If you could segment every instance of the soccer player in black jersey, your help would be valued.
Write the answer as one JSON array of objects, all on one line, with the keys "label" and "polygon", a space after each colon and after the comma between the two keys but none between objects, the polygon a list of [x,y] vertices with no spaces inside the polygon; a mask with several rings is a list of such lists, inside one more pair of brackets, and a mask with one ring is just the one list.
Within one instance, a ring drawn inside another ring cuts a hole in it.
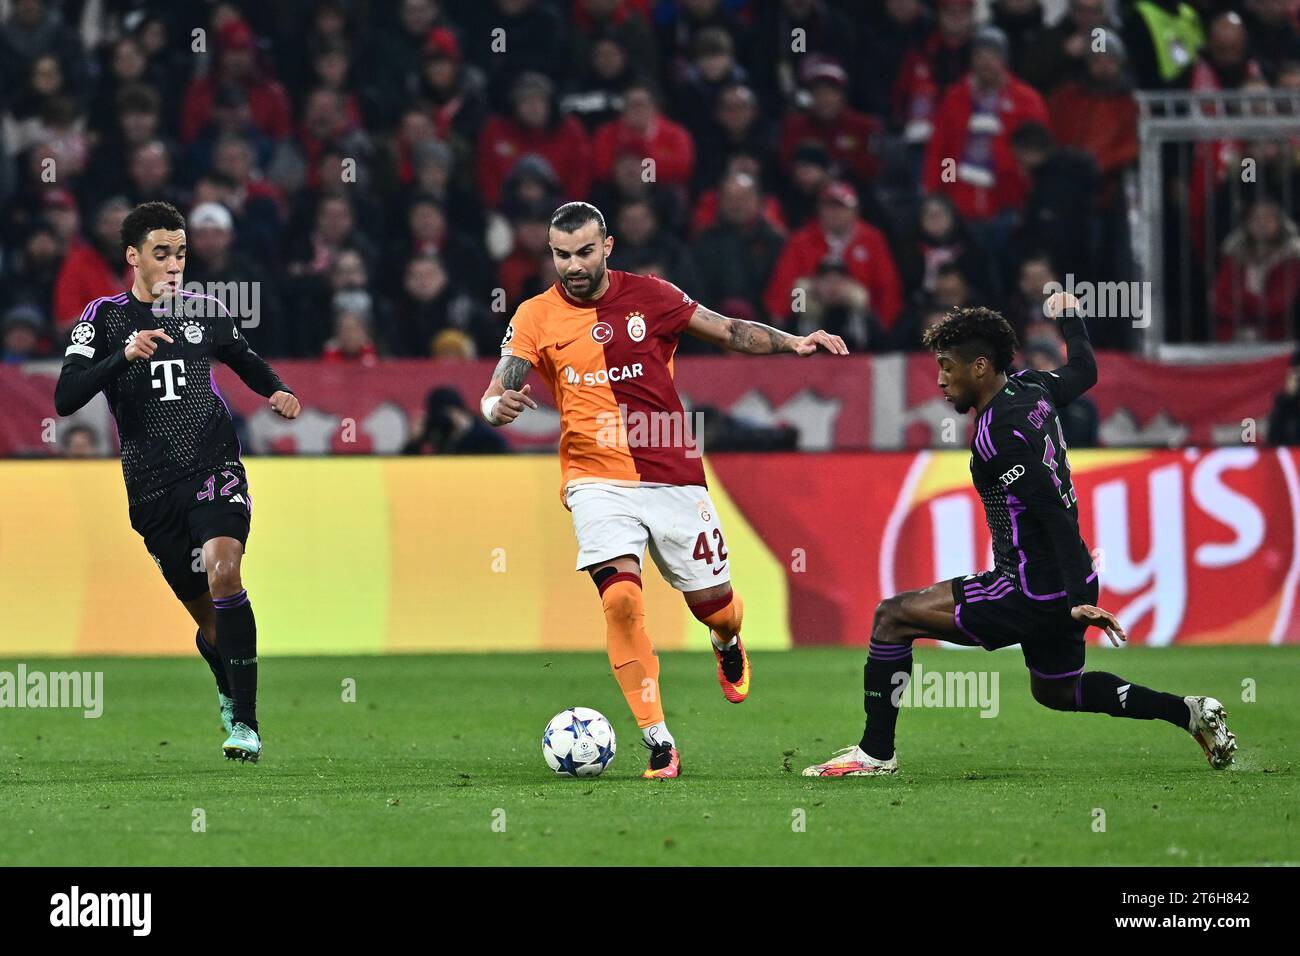
[{"label": "soccer player in black jersey", "polygon": [[172,205],[151,201],[135,207],[122,224],[121,240],[126,260],[135,270],[130,290],[89,302],[71,332],[55,394],[56,412],[71,415],[103,390],[117,424],[131,521],[170,587],[198,624],[196,646],[215,676],[226,739],[223,748],[226,758],[256,761],[263,751],[255,710],[257,678],[256,628],[252,608],[241,581],[240,566],[250,528],[252,501],[231,414],[216,386],[210,365],[215,358],[229,365],[249,388],[268,398],[271,408],[288,420],[299,416],[300,402],[241,335],[237,323],[219,300],[181,289],[186,253],[186,221]]},{"label": "soccer player in black jersey", "polygon": [[864,674],[865,732],[859,743],[802,772],[807,776],[833,777],[890,775],[899,769],[894,744],[899,692],[912,670],[912,640],[925,636],[992,650],[1020,643],[1028,670],[1033,698],[1048,708],[1140,719],[1162,719],[1193,734],[1215,769],[1231,765],[1237,741],[1228,730],[1222,705],[1213,698],[1162,693],[1102,671],[1084,672],[1085,631],[1099,626],[1116,646],[1127,638],[1114,615],[1095,606],[1099,588],[1089,549],[1080,536],[1077,502],[1057,412],[1096,382],[1096,362],[1075,297],[1058,293],[1048,303],[1049,313],[1058,318],[1067,346],[1068,364],[1054,371],[1009,371],[1019,342],[1004,317],[985,308],[958,308],[924,334],[924,344],[937,354],[939,387],[958,412],[976,411],[970,468],[992,535],[995,569],[889,597],[877,606]]}]

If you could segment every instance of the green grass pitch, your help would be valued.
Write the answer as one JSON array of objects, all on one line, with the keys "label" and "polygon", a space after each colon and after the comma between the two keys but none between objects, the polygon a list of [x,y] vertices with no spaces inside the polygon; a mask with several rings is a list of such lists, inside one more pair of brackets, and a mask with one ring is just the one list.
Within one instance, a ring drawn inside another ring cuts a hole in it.
[{"label": "green grass pitch", "polygon": [[[852,864],[1169,865],[1295,863],[1300,860],[1296,709],[1300,701],[1300,652],[1286,647],[1089,650],[1089,665],[1165,690],[1214,694],[1224,701],[1241,745],[1235,770],[1213,772],[1191,739],[1165,724],[1050,712],[1031,701],[1020,653],[922,649],[915,656],[925,670],[999,670],[1000,712],[984,719],[973,709],[904,708],[899,720],[900,775],[884,779],[807,780],[797,771],[855,740],[860,732],[862,648],[754,654],[754,693],[739,707],[723,700],[707,653],[664,654],[662,676],[668,719],[682,749],[684,776],[678,781],[643,782],[644,750],[602,654],[551,654],[342,658],[262,658],[260,710],[268,753],[257,766],[225,762],[211,678],[201,659],[27,660],[27,670],[103,670],[105,711],[98,720],[68,710],[0,709],[0,863],[12,865],[481,864]],[[614,722],[620,749],[608,772],[596,780],[556,779],[539,753],[541,732],[552,714],[571,704],[597,707]],[[356,702],[342,701],[346,678],[356,681]],[[1242,701],[1245,680],[1254,681],[1255,702]],[[194,832],[200,808],[207,829]]]}]

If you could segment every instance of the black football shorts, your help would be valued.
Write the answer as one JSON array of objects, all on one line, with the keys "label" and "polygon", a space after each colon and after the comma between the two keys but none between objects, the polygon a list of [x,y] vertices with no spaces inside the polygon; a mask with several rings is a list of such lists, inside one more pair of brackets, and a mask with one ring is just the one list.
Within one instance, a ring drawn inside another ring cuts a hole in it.
[{"label": "black football shorts", "polygon": [[198,474],[174,484],[159,498],[129,507],[131,526],[143,537],[146,548],[179,600],[188,602],[208,591],[208,580],[201,553],[205,542],[217,537],[232,537],[246,545],[251,523],[251,501],[246,474],[240,465]]},{"label": "black football shorts", "polygon": [[[1028,596],[1009,578],[995,570],[952,579],[951,586],[955,604],[954,617],[958,629],[980,646],[990,651],[1020,643],[1027,668],[1032,674],[1045,679],[1071,678],[1081,673],[1084,666],[1086,625],[1071,618],[1069,602],[1064,596],[1045,600]],[[1090,581],[1087,602],[1095,604],[1099,592],[1095,574]]]}]

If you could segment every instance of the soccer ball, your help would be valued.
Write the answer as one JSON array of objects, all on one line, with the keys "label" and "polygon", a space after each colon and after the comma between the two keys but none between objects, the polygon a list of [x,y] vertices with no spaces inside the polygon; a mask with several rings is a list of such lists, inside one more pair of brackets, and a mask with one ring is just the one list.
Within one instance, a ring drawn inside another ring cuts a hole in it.
[{"label": "soccer ball", "polygon": [[578,777],[594,777],[602,773],[614,759],[616,747],[615,731],[605,717],[594,709],[583,707],[571,707],[559,713],[549,722],[543,735],[542,750],[547,764],[556,774]]}]

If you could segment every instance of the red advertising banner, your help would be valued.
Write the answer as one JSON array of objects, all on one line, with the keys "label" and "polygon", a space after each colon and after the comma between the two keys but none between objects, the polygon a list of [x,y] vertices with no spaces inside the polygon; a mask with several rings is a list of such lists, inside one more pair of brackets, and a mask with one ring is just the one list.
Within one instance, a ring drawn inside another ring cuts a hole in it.
[{"label": "red advertising banner", "polygon": [[[798,427],[800,450],[901,449],[965,446],[969,421],[943,402],[935,383],[935,364],[929,354],[901,354],[873,356],[682,357],[676,364],[677,385],[688,409],[707,405],[757,424],[786,424]],[[231,408],[246,419],[252,453],[391,454],[400,450],[421,415],[427,393],[436,386],[455,387],[472,411],[490,378],[494,361],[389,360],[367,367],[307,361],[275,362],[276,369],[299,395],[305,408],[298,422],[284,422],[222,365],[215,376]],[[1088,396],[1099,408],[1103,447],[1166,447],[1228,445],[1261,441],[1272,397],[1285,375],[1286,358],[1225,365],[1160,365],[1115,352],[1099,357],[1100,380]],[[56,454],[57,444],[52,395],[59,364],[46,362],[0,367],[0,457]],[[500,433],[516,451],[549,450],[557,444],[559,419],[545,385],[535,375],[533,393],[542,406]],[[74,418],[95,430],[108,452],[116,439],[104,401],[96,400]]]},{"label": "red advertising banner", "polygon": [[[1084,538],[1092,549],[1101,584],[1100,605],[1116,613],[1135,643],[1300,643],[1300,617],[1296,600],[1300,574],[1300,484],[1297,455],[1289,449],[1236,448],[1174,451],[1073,451],[1070,455]],[[971,486],[966,452],[926,452],[886,454],[831,453],[810,458],[791,453],[765,455],[758,469],[749,455],[714,455],[709,462],[732,500],[777,559],[787,566],[791,633],[794,644],[867,643],[874,609],[880,598],[992,567],[991,543],[979,497]]]}]

